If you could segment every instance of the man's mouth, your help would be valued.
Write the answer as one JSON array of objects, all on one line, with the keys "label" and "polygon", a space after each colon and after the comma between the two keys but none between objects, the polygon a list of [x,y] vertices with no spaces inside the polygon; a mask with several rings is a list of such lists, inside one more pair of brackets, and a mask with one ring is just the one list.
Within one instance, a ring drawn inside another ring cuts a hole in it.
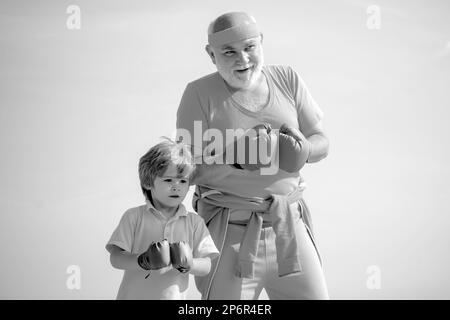
[{"label": "man's mouth", "polygon": [[246,67],[248,68],[244,68],[235,70],[237,72],[241,74],[243,74],[252,69],[252,67]]},{"label": "man's mouth", "polygon": [[168,197],[172,198],[178,198],[181,196],[177,195],[172,195]]}]

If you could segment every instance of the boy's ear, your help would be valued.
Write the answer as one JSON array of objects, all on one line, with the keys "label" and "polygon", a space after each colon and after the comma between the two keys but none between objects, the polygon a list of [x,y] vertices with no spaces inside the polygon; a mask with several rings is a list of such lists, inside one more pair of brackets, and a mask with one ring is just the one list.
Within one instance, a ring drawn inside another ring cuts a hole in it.
[{"label": "boy's ear", "polygon": [[151,191],[149,188],[145,193],[148,201],[150,201],[150,202],[154,207],[154,203]]},{"label": "boy's ear", "polygon": [[205,50],[210,58],[211,58],[213,64],[216,64],[214,52],[213,51],[209,44],[208,43],[205,47]]},{"label": "boy's ear", "polygon": [[142,191],[147,198],[149,198],[151,195],[151,187],[150,187],[146,185],[141,185],[141,187]]}]

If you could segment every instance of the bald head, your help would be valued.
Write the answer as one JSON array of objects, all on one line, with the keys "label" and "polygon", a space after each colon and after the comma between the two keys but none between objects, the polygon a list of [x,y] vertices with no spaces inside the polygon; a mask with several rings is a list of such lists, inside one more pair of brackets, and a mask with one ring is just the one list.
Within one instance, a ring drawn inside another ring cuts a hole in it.
[{"label": "bald head", "polygon": [[222,15],[217,18],[209,25],[208,32],[208,41],[211,46],[216,47],[229,43],[242,40],[260,36],[261,33],[257,27],[255,19],[250,15],[244,12],[230,12]]},{"label": "bald head", "polygon": [[243,12],[230,12],[222,15],[216,18],[210,25],[208,29],[208,35],[214,33],[247,23],[256,23],[255,19],[247,13]]}]

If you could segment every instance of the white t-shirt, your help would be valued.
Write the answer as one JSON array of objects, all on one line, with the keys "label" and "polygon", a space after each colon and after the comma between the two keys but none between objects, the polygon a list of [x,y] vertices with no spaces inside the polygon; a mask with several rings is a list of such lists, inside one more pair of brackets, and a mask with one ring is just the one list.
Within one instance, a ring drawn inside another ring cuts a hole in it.
[{"label": "white t-shirt", "polygon": [[[147,204],[130,209],[125,212],[105,248],[110,252],[113,245],[117,246],[130,253],[139,254],[146,251],[152,242],[166,239],[170,242],[186,241],[192,249],[194,258],[200,258],[209,257],[213,259],[219,255],[218,251],[202,218],[194,213],[188,212],[182,203],[174,216],[167,221],[164,215],[153,207],[148,200]],[[189,283],[189,275],[181,273],[174,268],[163,274],[151,273],[149,277],[145,279],[149,271],[140,270],[136,271],[125,270],[118,294],[116,299],[185,299]]]},{"label": "white t-shirt", "polygon": [[[195,143],[196,136],[195,123],[201,124],[201,134],[210,129],[216,129],[226,138],[226,129],[248,129],[263,123],[269,123],[273,129],[278,129],[284,124],[298,129],[303,133],[308,132],[323,119],[323,112],[313,98],[301,77],[289,66],[271,66],[264,66],[262,71],[267,78],[269,89],[269,101],[263,109],[255,112],[246,109],[236,101],[218,72],[213,73],[189,83],[185,90],[177,112],[177,128],[187,130],[190,134],[192,139],[191,143]],[[300,186],[305,184],[299,172],[290,173],[279,169],[276,174],[263,175],[259,170],[252,171],[236,169],[232,166],[219,164],[207,165],[197,165],[197,173],[193,183],[239,197],[257,197],[266,198],[274,194],[288,194]],[[251,212],[233,209],[231,219],[244,220],[250,218]],[[207,142],[203,141],[202,150],[206,148]]]},{"label": "white t-shirt", "polygon": [[[242,129],[246,130],[263,123],[269,123],[273,129],[279,129],[283,124],[299,129],[302,133],[309,132],[323,117],[323,113],[313,98],[300,76],[291,68],[287,66],[271,66],[263,66],[263,72],[268,82],[269,90],[269,101],[264,108],[256,112],[247,110],[234,99],[232,94],[227,88],[225,82],[218,72],[203,77],[188,84],[184,93],[177,112],[177,129],[183,129],[190,133],[191,141],[186,143],[194,144],[194,152],[204,151],[210,142],[203,140],[203,134],[209,129],[218,130],[225,141],[229,129]],[[219,164],[207,165],[197,165],[197,172],[193,184],[203,185],[212,189],[241,197],[260,197],[265,198],[273,194],[288,194],[298,187],[302,179],[299,172],[290,173],[280,169],[275,174],[263,175],[259,170],[253,171],[236,169],[232,166]],[[198,131],[194,126],[199,123]]]}]

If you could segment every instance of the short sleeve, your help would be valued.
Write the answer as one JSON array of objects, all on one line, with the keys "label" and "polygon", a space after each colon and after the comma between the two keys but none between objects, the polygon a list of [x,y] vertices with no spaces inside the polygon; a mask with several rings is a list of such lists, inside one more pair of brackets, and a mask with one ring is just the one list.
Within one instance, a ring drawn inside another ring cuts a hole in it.
[{"label": "short sleeve", "polygon": [[196,215],[195,223],[194,236],[194,243],[193,254],[194,258],[200,258],[209,257],[212,259],[216,258],[219,254],[217,247],[216,247],[212,238],[204,221],[200,216]]},{"label": "short sleeve", "polygon": [[131,210],[127,210],[122,217],[118,225],[112,234],[110,239],[105,247],[108,252],[111,252],[112,246],[115,245],[128,252],[132,252],[134,235],[134,232],[137,220],[137,212]]},{"label": "short sleeve", "polygon": [[323,113],[317,103],[313,98],[302,78],[297,74],[294,70],[290,69],[290,73],[292,84],[294,87],[294,97],[296,104],[298,116],[299,127],[302,133],[310,132],[313,127],[323,118]]}]

